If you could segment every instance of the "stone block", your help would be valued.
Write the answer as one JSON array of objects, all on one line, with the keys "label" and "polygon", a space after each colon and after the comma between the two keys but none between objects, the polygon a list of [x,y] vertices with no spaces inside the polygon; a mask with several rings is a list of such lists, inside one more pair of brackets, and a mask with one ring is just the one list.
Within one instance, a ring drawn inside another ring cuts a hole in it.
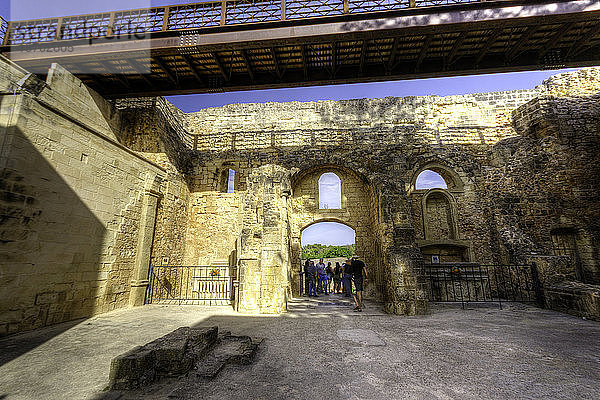
[{"label": "stone block", "polygon": [[109,385],[112,390],[130,390],[145,386],[164,376],[179,375],[185,373],[191,369],[197,360],[205,355],[216,343],[218,334],[217,326],[208,328],[195,328],[183,327],[176,330],[143,346],[138,347],[112,360],[109,377]]}]

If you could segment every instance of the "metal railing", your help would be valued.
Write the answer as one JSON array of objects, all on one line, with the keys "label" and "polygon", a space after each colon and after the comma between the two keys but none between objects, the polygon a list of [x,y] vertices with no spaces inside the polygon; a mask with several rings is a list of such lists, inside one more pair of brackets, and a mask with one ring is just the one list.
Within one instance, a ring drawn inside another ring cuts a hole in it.
[{"label": "metal railing", "polygon": [[7,37],[7,22],[4,18],[0,16],[0,43],[4,43],[5,37]]},{"label": "metal railing", "polygon": [[[65,40],[110,37],[192,29],[304,19],[389,11],[416,8],[434,7],[483,2],[486,0],[221,0],[179,5],[71,16],[22,21],[10,21],[2,41],[3,45],[17,45]],[[509,2],[515,0],[495,0]]]},{"label": "metal railing", "polygon": [[503,302],[513,302],[532,303],[539,306],[543,305],[541,285],[537,273],[537,268],[535,264],[523,265],[487,265],[471,263],[443,263],[441,264],[426,264],[425,267],[430,280],[430,300],[437,302],[460,302],[463,308],[468,303],[498,302],[501,309]]},{"label": "metal railing", "polygon": [[223,305],[233,304],[235,292],[233,288],[237,279],[237,267],[233,266],[174,266],[151,266],[149,287],[147,297],[147,303],[174,304]]}]

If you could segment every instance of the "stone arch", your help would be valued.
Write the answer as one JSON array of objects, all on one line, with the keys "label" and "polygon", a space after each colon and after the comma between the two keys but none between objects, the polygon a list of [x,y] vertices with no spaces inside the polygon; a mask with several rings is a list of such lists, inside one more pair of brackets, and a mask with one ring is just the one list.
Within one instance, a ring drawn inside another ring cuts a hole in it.
[{"label": "stone arch", "polygon": [[[355,240],[357,254],[361,256],[369,268],[377,269],[382,263],[376,259],[380,253],[375,248],[377,241],[376,219],[377,215],[374,197],[374,187],[365,176],[346,167],[329,164],[324,164],[297,171],[292,177],[292,195],[290,199],[290,230],[292,269],[300,272],[301,232],[308,227],[319,222],[334,222],[341,223],[353,229],[356,235]],[[342,202],[342,209],[319,209],[317,181],[323,172],[335,172],[341,180]],[[380,298],[382,293],[375,283],[370,288],[366,287],[369,296]],[[294,294],[300,293],[300,282],[298,273],[298,279],[292,283]]]},{"label": "stone arch", "polygon": [[307,228],[311,226],[319,223],[328,222],[332,222],[341,224],[346,226],[356,231],[356,227],[351,224],[350,223],[340,219],[336,218],[328,217],[330,218],[324,218],[319,220],[313,221],[307,224],[301,228],[300,229],[301,232],[305,230]]},{"label": "stone arch", "polygon": [[429,161],[415,170],[412,174],[408,192],[411,193],[417,191],[424,191],[429,189],[416,189],[416,183],[417,179],[421,173],[427,170],[430,170],[442,176],[447,185],[447,190],[452,191],[464,191],[464,180],[457,171],[456,168],[452,168],[442,163],[435,161]]}]

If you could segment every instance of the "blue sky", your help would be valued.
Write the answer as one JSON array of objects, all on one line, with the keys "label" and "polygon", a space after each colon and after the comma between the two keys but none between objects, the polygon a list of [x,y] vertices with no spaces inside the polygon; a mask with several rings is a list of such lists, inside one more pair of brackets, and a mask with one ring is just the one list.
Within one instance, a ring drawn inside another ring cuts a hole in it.
[{"label": "blue sky", "polygon": [[447,185],[442,176],[435,172],[430,170],[426,170],[421,172],[417,178],[415,185],[416,189],[427,189],[438,188],[447,189]]},{"label": "blue sky", "polygon": [[332,222],[322,222],[311,225],[302,231],[301,236],[301,247],[310,244],[338,245],[355,244],[355,233],[353,229],[343,224]]}]

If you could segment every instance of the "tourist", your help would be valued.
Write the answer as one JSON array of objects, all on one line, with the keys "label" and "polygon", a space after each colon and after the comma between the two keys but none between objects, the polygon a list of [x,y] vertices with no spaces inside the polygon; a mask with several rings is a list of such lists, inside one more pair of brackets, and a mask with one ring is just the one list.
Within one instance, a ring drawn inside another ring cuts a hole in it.
[{"label": "tourist", "polygon": [[333,278],[334,284],[334,292],[337,293],[342,293],[341,288],[342,278],[342,274],[343,270],[339,262],[336,262],[336,266],[334,270],[334,274]]},{"label": "tourist", "polygon": [[317,297],[316,287],[316,283],[317,271],[314,261],[310,261],[308,266],[307,275],[309,284],[308,295],[313,297]]},{"label": "tourist", "polygon": [[323,293],[326,295],[328,294],[327,289],[327,277],[326,268],[322,258],[321,258],[318,263],[316,267],[317,267],[318,279],[318,286],[317,290],[319,293]]},{"label": "tourist", "polygon": [[308,271],[310,262],[311,261],[307,259],[304,264],[304,269],[303,273],[304,275],[304,296],[308,296],[309,294],[309,280]]},{"label": "tourist", "polygon": [[365,281],[367,278],[367,274],[366,267],[363,261],[360,260],[356,255],[352,261],[352,275],[356,293],[355,293],[354,297],[355,305],[354,311],[362,312],[363,306],[363,298],[362,296],[364,279]]},{"label": "tourist", "polygon": [[331,262],[328,262],[327,269],[326,267],[327,281],[327,289],[331,294],[332,290],[331,285],[333,277],[333,270],[331,266]]},{"label": "tourist", "polygon": [[343,270],[343,276],[342,280],[344,295],[346,297],[350,297],[352,292],[352,261],[351,259],[347,259],[344,265]]}]

